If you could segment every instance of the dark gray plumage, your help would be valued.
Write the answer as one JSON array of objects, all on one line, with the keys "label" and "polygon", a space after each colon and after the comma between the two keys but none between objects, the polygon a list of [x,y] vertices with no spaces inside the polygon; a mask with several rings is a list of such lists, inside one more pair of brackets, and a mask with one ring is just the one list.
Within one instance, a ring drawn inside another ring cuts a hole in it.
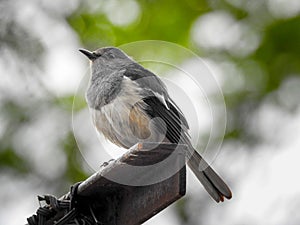
[{"label": "dark gray plumage", "polygon": [[[158,142],[167,142],[185,144],[189,147],[189,156],[188,164],[196,176],[216,202],[224,201],[224,197],[230,199],[232,195],[230,190],[226,184],[194,149],[191,144],[188,132],[188,124],[183,114],[179,108],[170,97],[164,84],[157,76],[131,59],[122,50],[112,47],[105,47],[92,52],[83,49],[79,50],[88,57],[91,61],[92,74],[86,95],[88,104],[91,110],[93,121],[97,129],[101,133],[112,142],[119,146],[129,148],[141,141]],[[200,170],[199,164],[205,170]]]}]

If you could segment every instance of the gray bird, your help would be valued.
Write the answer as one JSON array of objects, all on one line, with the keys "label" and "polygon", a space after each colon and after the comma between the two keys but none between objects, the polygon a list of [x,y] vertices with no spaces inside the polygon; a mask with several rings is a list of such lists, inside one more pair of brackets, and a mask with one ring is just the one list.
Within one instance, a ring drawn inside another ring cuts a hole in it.
[{"label": "gray bird", "polygon": [[113,143],[117,145],[128,149],[139,142],[168,142],[187,145],[190,153],[187,163],[193,172],[213,199],[217,202],[224,201],[224,197],[230,199],[232,196],[230,189],[214,170],[209,166],[196,150],[192,146],[188,132],[189,126],[181,110],[170,97],[164,84],[157,76],[136,62],[119,49],[114,47],[104,47],[96,50],[92,52],[84,49],[79,49],[83,54],[88,57],[91,62],[91,76],[89,86],[86,93],[87,101],[92,113],[93,122],[97,130]]}]

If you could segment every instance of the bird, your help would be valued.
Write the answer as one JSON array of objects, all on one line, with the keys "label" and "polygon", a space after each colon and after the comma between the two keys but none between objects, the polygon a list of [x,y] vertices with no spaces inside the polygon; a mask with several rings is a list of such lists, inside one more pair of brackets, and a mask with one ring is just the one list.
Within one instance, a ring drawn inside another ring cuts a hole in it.
[{"label": "bird", "polygon": [[233,196],[230,189],[222,179],[192,146],[190,137],[188,133],[189,128],[188,123],[181,110],[169,95],[166,86],[159,77],[138,63],[119,48],[113,47],[103,47],[94,51],[90,51],[86,49],[78,49],[90,60],[91,70],[91,75],[86,94],[87,104],[91,111],[93,122],[98,132],[103,134],[107,139],[116,145],[128,149],[141,141],[158,142],[166,142],[180,144],[185,144],[191,153],[188,158],[187,164],[212,198],[217,202],[223,202],[225,198],[229,199]]}]

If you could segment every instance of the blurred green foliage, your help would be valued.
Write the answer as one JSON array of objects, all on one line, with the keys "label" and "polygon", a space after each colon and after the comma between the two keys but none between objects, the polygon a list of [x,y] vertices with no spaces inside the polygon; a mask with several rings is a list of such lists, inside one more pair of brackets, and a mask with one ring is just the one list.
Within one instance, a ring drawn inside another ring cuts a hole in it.
[{"label": "blurred green foliage", "polygon": [[300,74],[300,16],[293,18],[279,21],[275,21],[266,28],[264,34],[264,38],[259,48],[254,55],[254,59],[259,62],[263,65],[267,72],[266,87],[265,91],[268,92],[272,91],[278,88],[283,80],[286,79],[286,76]]},{"label": "blurred green foliage", "polygon": [[0,169],[11,170],[16,174],[21,173],[21,174],[30,172],[30,167],[28,162],[24,159],[16,152],[14,148],[13,141],[14,135],[19,127],[25,124],[30,121],[30,116],[24,106],[22,106],[16,102],[11,99],[6,99],[2,102],[0,110],[0,114],[5,120],[6,125],[6,129],[3,133],[0,140]]},{"label": "blurred green foliage", "polygon": [[[61,22],[67,21],[70,26],[77,34],[83,46],[93,49],[109,45],[117,46],[138,40],[161,40],[176,43],[186,47],[196,52],[201,56],[215,60],[218,64],[224,61],[230,61],[240,69],[245,83],[242,89],[224,94],[229,120],[225,137],[225,141],[230,140],[243,141],[244,143],[255,144],[259,143],[260,138],[255,133],[251,133],[247,127],[249,118],[254,110],[267,98],[282,85],[285,80],[292,76],[299,76],[300,72],[300,14],[289,18],[277,18],[273,16],[263,7],[254,14],[241,7],[236,7],[228,1],[216,0],[187,0],[183,1],[165,0],[143,0],[137,1],[140,10],[139,15],[132,23],[123,26],[117,25],[110,21],[106,13],[101,8],[105,1],[97,1],[101,4],[96,8],[90,7],[97,2],[81,0],[78,8],[66,15]],[[60,97],[49,94],[41,99],[31,99],[25,107],[18,98],[13,98],[4,91],[1,95],[0,108],[0,116],[4,130],[0,136],[0,169],[7,172],[9,171],[15,174],[26,174],[35,173],[28,160],[15,149],[14,144],[17,132],[22,127],[33,121],[39,116],[34,110],[42,107],[57,108],[63,113],[71,117],[74,95],[68,95]],[[249,55],[238,57],[223,49],[208,49],[197,46],[191,39],[191,29],[195,21],[200,17],[208,13],[217,11],[224,11],[230,14],[237,21],[246,21],[249,26],[259,33],[261,40],[257,49]],[[47,52],[47,47],[31,32],[18,24],[11,12],[7,9],[7,18],[0,21],[0,52],[10,51],[17,56],[14,60],[14,64],[17,70],[24,72],[24,58],[30,69],[42,67],[42,60]],[[57,179],[62,186],[82,180],[87,176],[72,130],[68,127],[66,133],[61,139],[59,148],[66,157],[66,166]],[[188,223],[188,216],[185,211],[186,201],[180,201],[177,208],[182,223]],[[77,100],[73,110],[78,111],[86,107],[85,100],[76,96]],[[5,62],[11,62],[9,56],[2,55]],[[267,22],[257,20],[267,17]]]},{"label": "blurred green foliage", "polygon": [[82,166],[82,157],[73,134],[72,132],[69,132],[66,137],[62,143],[62,148],[64,151],[67,157],[68,166],[65,172],[64,177],[67,177],[70,182],[74,183],[76,182],[85,180],[87,178],[87,174],[83,171]]},{"label": "blurred green foliage", "polygon": [[29,166],[27,162],[15,152],[13,148],[4,148],[1,146],[2,147],[0,150],[0,170],[5,170],[10,169],[14,170],[15,174],[14,172],[15,175],[20,175],[25,174],[30,172]]},{"label": "blurred green foliage", "polygon": [[112,23],[101,10],[91,13],[84,7],[85,2],[83,2],[81,7],[67,18],[69,23],[78,34],[84,44],[90,48],[97,48],[101,46],[113,45],[117,46],[126,43],[142,40],[162,40],[177,43],[185,46],[189,46],[189,31],[194,20],[201,14],[209,10],[208,3],[202,0],[196,1],[192,0],[188,5],[186,1],[177,1],[176,3],[172,0],[157,1],[153,0],[142,0],[137,3],[139,3],[141,12],[139,18],[133,23],[124,27],[117,26]]},{"label": "blurred green foliage", "polygon": [[[88,106],[87,105],[85,100],[82,96],[76,95],[68,95],[63,97],[55,98],[53,100],[53,104],[57,105],[57,106],[62,108],[68,111],[73,112],[77,112],[83,109]],[[76,102],[75,100],[76,98]]]}]

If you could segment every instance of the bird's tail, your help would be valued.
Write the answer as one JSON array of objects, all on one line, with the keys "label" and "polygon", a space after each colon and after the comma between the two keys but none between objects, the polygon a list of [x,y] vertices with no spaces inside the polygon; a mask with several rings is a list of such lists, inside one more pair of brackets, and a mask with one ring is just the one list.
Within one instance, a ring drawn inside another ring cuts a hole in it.
[{"label": "bird's tail", "polygon": [[229,188],[219,175],[215,172],[201,156],[195,149],[194,151],[188,162],[188,164],[191,169],[198,179],[202,184],[206,190],[216,202],[224,201],[224,197],[228,199],[230,199],[232,196],[231,190]]}]

